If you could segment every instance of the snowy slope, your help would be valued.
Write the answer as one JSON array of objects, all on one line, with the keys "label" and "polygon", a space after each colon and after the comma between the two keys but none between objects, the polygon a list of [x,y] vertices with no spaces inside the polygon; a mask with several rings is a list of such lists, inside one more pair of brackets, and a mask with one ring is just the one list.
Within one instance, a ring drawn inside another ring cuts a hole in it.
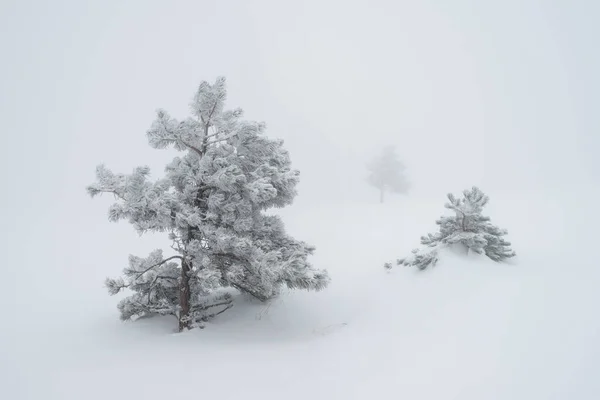
[{"label": "snowy slope", "polygon": [[[592,213],[596,194],[492,193],[488,213],[499,226],[506,228],[519,257],[509,264],[497,264],[477,256],[446,255],[434,270],[420,272],[398,267],[387,273],[381,265],[405,254],[418,244],[419,237],[435,228],[434,220],[443,212],[444,197],[396,199],[388,204],[351,204],[315,207],[299,206],[281,211],[292,234],[318,246],[313,262],[330,270],[334,283],[323,293],[288,292],[268,305],[238,301],[233,309],[211,322],[206,329],[174,335],[175,322],[171,319],[151,319],[128,323],[119,322],[114,299],[104,294],[98,280],[82,280],[70,288],[73,297],[59,299],[49,284],[44,299],[54,307],[31,323],[14,328],[8,338],[2,370],[4,399],[159,399],[180,397],[234,399],[367,399],[600,399],[600,328],[598,283],[600,275],[595,260],[597,216]],[[102,270],[102,254],[93,268]]]}]

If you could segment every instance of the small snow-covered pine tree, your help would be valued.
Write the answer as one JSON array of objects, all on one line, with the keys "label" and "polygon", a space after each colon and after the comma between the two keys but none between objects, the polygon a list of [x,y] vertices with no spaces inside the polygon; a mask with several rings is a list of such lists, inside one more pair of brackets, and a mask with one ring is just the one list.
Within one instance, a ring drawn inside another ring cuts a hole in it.
[{"label": "small snow-covered pine tree", "polygon": [[367,178],[367,182],[378,189],[380,194],[380,202],[383,203],[386,191],[402,194],[407,194],[410,186],[404,175],[405,167],[403,163],[398,158],[395,151],[395,147],[391,146],[387,146],[383,150],[381,154],[370,162],[367,166],[369,173]]},{"label": "small snow-covered pine tree", "polygon": [[289,205],[295,196],[300,173],[291,169],[289,156],[281,141],[264,137],[265,124],[242,120],[241,109],[225,111],[226,90],[225,79],[220,77],[213,85],[202,81],[190,106],[192,116],[179,122],[161,109],[147,134],[151,148],[163,149],[171,146],[184,154],[173,159],[166,167],[166,176],[156,181],[149,180],[149,167],[138,167],[130,174],[117,174],[102,166],[96,168],[97,182],[87,188],[91,196],[107,193],[115,195],[116,203],[109,208],[110,221],[128,220],[140,234],[146,232],[166,232],[172,242],[173,255],[165,257],[159,248],[144,258],[129,256],[129,266],[123,270],[123,278],[107,279],[106,284],[110,294],[115,294],[126,288],[134,292],[118,304],[122,320],[151,315],[173,315],[178,318],[180,331],[195,326],[233,306],[231,296],[221,289],[231,286],[262,301],[275,297],[282,285],[294,289],[319,290],[325,288],[329,281],[328,272],[314,269],[306,258],[314,252],[314,247],[288,236],[279,217],[262,213],[267,209]]},{"label": "small snow-covered pine tree", "polygon": [[[439,226],[439,232],[421,237],[421,242],[424,247],[419,249],[415,249],[409,257],[397,261],[397,265],[414,266],[422,270],[436,265],[438,259],[438,252],[441,247],[462,246],[467,252],[472,251],[478,254],[484,254],[491,259],[498,262],[514,256],[515,252],[510,248],[511,244],[503,238],[508,232],[497,227],[490,222],[490,218],[481,214],[483,207],[488,203],[489,199],[479,188],[473,187],[472,189],[463,191],[463,198],[457,198],[452,194],[448,194],[449,203],[444,204],[446,208],[453,210],[455,215],[451,216],[443,216],[436,222]],[[388,263],[384,266],[389,269],[392,265]]]}]

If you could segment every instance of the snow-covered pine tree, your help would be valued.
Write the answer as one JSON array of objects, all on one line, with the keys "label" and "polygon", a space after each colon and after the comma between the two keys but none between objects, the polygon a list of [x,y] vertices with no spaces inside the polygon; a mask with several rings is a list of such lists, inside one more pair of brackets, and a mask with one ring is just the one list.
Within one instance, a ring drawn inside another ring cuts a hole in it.
[{"label": "snow-covered pine tree", "polygon": [[110,221],[128,220],[140,234],[147,232],[166,232],[172,242],[173,255],[165,257],[160,249],[143,258],[131,256],[123,277],[105,280],[109,293],[115,294],[126,288],[134,292],[118,304],[122,319],[159,314],[177,316],[180,330],[193,327],[233,306],[231,296],[223,293],[225,287],[233,287],[262,301],[272,298],[283,285],[293,289],[322,290],[329,282],[328,272],[314,269],[307,260],[315,248],[287,235],[279,217],[262,213],[267,209],[292,204],[300,172],[291,169],[290,158],[281,141],[264,137],[265,124],[242,120],[241,109],[225,111],[226,87],[225,78],[219,78],[213,85],[202,81],[190,106],[192,116],[179,122],[161,109],[147,134],[150,146],[157,149],[172,147],[184,154],[166,165],[166,176],[156,181],[149,180],[149,167],[138,167],[129,175],[113,173],[102,165],[96,169],[97,182],[87,188],[91,196],[106,193],[114,194],[116,201],[109,209]]},{"label": "snow-covered pine tree", "polygon": [[383,203],[385,192],[389,191],[393,193],[407,194],[410,186],[404,175],[405,167],[403,163],[397,157],[394,146],[388,146],[383,149],[381,154],[370,162],[367,166],[369,173],[367,178],[367,182],[378,189],[380,193],[380,202]]},{"label": "snow-covered pine tree", "polygon": [[[439,232],[422,237],[421,242],[424,247],[420,249],[415,249],[409,257],[397,261],[397,265],[414,266],[422,270],[437,263],[439,249],[444,246],[462,246],[467,252],[470,250],[478,254],[484,254],[491,259],[498,262],[514,256],[515,252],[510,248],[511,244],[503,238],[508,232],[497,227],[490,222],[490,218],[481,214],[483,207],[488,203],[489,199],[479,188],[473,187],[472,189],[463,191],[463,198],[457,198],[452,194],[448,194],[449,203],[444,204],[446,208],[453,210],[455,215],[451,216],[443,216],[436,222],[439,226]],[[389,269],[392,265],[388,263],[385,267]]]}]

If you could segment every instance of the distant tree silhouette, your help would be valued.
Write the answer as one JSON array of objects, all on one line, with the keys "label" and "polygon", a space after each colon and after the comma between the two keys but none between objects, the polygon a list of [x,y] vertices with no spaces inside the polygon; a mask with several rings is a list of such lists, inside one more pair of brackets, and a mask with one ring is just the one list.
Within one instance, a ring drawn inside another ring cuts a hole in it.
[{"label": "distant tree silhouette", "polygon": [[369,173],[367,180],[369,184],[379,189],[380,195],[380,202],[383,203],[386,191],[401,194],[407,194],[410,186],[404,175],[405,167],[403,163],[397,157],[394,146],[386,146],[380,155],[371,161],[367,166]]}]

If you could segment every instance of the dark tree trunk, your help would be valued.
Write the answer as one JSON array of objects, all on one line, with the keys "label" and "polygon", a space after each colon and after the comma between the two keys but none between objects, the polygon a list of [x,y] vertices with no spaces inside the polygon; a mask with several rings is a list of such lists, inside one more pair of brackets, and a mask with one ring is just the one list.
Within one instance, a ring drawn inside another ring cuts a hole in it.
[{"label": "dark tree trunk", "polygon": [[189,278],[190,267],[187,260],[183,259],[181,266],[181,278],[179,286],[180,291],[179,296],[180,307],[179,320],[179,332],[190,328],[190,298],[191,294],[190,287],[190,276]]}]

